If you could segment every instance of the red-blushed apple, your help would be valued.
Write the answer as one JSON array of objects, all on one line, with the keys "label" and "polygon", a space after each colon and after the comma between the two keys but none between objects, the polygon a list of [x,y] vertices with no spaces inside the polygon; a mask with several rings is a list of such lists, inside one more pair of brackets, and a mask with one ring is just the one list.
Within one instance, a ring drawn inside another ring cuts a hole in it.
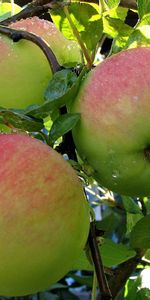
[{"label": "red-blushed apple", "polygon": [[139,48],[125,50],[106,59],[89,72],[86,78],[83,82],[77,97],[72,106],[72,112],[81,112],[81,120],[77,125],[73,131],[74,140],[79,153],[83,160],[87,161],[93,168],[93,175],[97,181],[107,188],[119,193],[134,196],[150,196],[150,71],[150,48],[146,47],[137,47]]},{"label": "red-blushed apple", "polygon": [[10,25],[11,28],[24,30],[32,33],[38,36],[42,37],[42,39],[46,41],[56,56],[58,61],[60,65],[68,67],[72,67],[76,65],[77,63],[81,63],[82,62],[82,58],[81,51],[77,42],[75,41],[66,39],[63,35],[55,25],[55,24],[49,21],[43,19],[39,19],[37,16],[34,17],[20,20]]},{"label": "red-blushed apple", "polygon": [[[0,106],[7,108],[12,108],[23,109],[32,104],[40,104],[44,102],[44,93],[49,81],[52,77],[52,72],[46,57],[40,48],[31,41],[23,40],[14,43],[10,38],[3,34],[0,34],[0,67],[1,71],[0,80]],[[39,36],[48,44],[55,55],[60,65],[67,66],[74,66],[82,61],[82,56],[78,44],[74,41],[67,40],[63,35],[56,27],[53,23],[46,20],[39,19],[38,17],[33,17],[10,24],[10,28],[24,30]]]},{"label": "red-blushed apple", "polygon": [[0,295],[9,296],[20,296],[34,293],[46,289],[65,275],[70,269],[84,247],[86,243],[89,229],[89,209],[83,193],[82,186],[77,175],[68,162],[64,160],[62,156],[42,142],[24,134],[18,133],[14,134],[0,134],[0,236]]}]

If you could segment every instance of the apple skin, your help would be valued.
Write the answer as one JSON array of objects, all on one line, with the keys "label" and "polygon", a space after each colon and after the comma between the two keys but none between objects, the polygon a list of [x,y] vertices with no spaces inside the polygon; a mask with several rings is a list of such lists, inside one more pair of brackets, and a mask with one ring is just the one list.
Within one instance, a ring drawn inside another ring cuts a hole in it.
[{"label": "apple skin", "polygon": [[[0,106],[7,108],[23,109],[32,104],[42,104],[44,101],[43,96],[49,81],[52,77],[52,73],[46,57],[40,48],[32,42],[25,40],[21,40],[15,43],[4,34],[0,34],[0,68],[2,71],[0,77]],[[74,41],[70,41],[66,39],[53,23],[45,20],[42,20],[37,17],[19,21],[11,24],[10,28],[25,30],[34,34],[38,35],[42,38],[49,44],[57,59],[60,65],[67,66],[73,66],[82,61],[81,53],[77,43]]]},{"label": "apple skin", "polygon": [[36,35],[38,35],[44,39],[50,47],[51,49],[54,53],[60,65],[64,66],[65,67],[73,67],[78,63],[82,63],[82,57],[80,48],[77,42],[75,41],[66,39],[63,35],[55,25],[55,24],[49,21],[43,19],[39,19],[37,16],[34,17],[20,20],[10,25],[11,28],[24,30],[30,32],[31,32]]},{"label": "apple skin", "polygon": [[81,113],[81,120],[77,125],[73,131],[74,140],[78,151],[82,159],[86,161],[93,169],[93,175],[97,181],[105,187],[115,192],[126,195],[135,196],[150,196],[150,70],[150,48],[146,47],[137,47],[139,48],[125,50],[106,59],[89,72],[86,78],[83,82],[76,98],[72,105],[71,111]]},{"label": "apple skin", "polygon": [[64,160],[62,156],[41,141],[23,134],[0,134],[0,221],[0,295],[7,296],[20,296],[34,293],[46,289],[65,275],[71,268],[73,264],[85,246],[89,230],[89,208],[83,192],[81,184],[73,168]]}]

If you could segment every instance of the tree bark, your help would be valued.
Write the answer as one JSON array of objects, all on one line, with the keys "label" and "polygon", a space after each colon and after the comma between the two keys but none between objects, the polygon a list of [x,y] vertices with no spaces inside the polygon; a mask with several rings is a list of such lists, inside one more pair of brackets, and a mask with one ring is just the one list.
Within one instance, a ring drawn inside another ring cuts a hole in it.
[{"label": "tree bark", "polygon": [[133,9],[137,9],[137,5],[136,0],[121,0],[120,5],[124,7],[127,7]]}]

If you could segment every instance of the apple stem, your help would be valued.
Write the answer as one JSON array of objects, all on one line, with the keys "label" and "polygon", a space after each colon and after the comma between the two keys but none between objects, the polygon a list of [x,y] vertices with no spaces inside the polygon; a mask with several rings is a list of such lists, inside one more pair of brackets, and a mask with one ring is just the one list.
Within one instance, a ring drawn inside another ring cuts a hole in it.
[{"label": "apple stem", "polygon": [[108,284],[104,271],[104,269],[98,245],[96,234],[96,230],[95,223],[93,220],[90,224],[90,229],[88,241],[91,252],[91,254],[93,261],[95,269],[96,275],[97,275],[97,279],[99,286],[100,290],[101,300],[110,300],[112,299],[111,292],[109,288]]},{"label": "apple stem", "polygon": [[26,31],[20,30],[14,30],[14,29],[3,26],[0,26],[0,33],[5,34],[9,37],[15,42],[17,42],[22,39],[28,40],[34,43],[38,46],[39,46],[47,58],[48,61],[52,72],[53,74],[57,72],[57,71],[61,69],[61,67],[58,62],[53,52],[44,40],[40,38],[40,37]]},{"label": "apple stem", "polygon": [[64,6],[64,12],[67,18],[73,33],[77,40],[81,48],[86,59],[88,68],[91,69],[93,64],[93,61],[89,54],[87,49],[84,44],[77,29],[72,20],[70,16],[70,14],[67,6]]}]

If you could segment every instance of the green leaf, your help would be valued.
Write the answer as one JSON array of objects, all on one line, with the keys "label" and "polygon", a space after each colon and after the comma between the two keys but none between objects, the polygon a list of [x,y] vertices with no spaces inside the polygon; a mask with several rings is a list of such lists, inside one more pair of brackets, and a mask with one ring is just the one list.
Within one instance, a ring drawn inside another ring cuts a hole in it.
[{"label": "green leaf", "polygon": [[111,55],[113,52],[113,54],[117,53],[126,48],[127,42],[129,38],[129,37],[133,31],[133,29],[129,26],[125,24],[125,27],[122,27],[122,28],[118,34],[113,40],[112,46],[111,49]]},{"label": "green leaf", "polygon": [[49,291],[52,291],[58,289],[67,289],[68,288],[67,284],[63,284],[58,282],[59,283],[55,283],[48,288]]},{"label": "green leaf", "polygon": [[138,26],[135,27],[138,28],[144,25],[149,25],[150,23],[150,13],[147,13],[147,14],[143,16],[141,20],[138,22]]},{"label": "green leaf", "polygon": [[150,215],[147,215],[139,220],[133,228],[131,232],[130,239],[130,243],[133,248],[138,249],[146,249],[150,248]]},{"label": "green leaf", "polygon": [[121,0],[105,0],[106,3],[110,9],[118,6]]},{"label": "green leaf", "polygon": [[141,285],[141,277],[139,276],[135,279],[137,280],[129,278],[126,285],[126,295],[125,300],[136,300],[136,294],[138,289]]},{"label": "green leaf", "polygon": [[69,69],[66,69],[56,72],[53,77],[50,81],[45,93],[45,99],[49,101],[52,101],[53,99],[57,99],[65,95],[71,88],[73,86],[77,79],[77,75]]},{"label": "green leaf", "polygon": [[4,109],[0,109],[0,113],[3,118],[3,123],[6,124],[10,124],[14,127],[18,129],[24,130],[30,132],[34,132],[39,131],[44,127],[43,120],[41,119],[36,119],[25,115],[20,113],[15,112],[11,110]]},{"label": "green leaf", "polygon": [[67,114],[59,116],[54,122],[50,130],[50,131],[49,135],[52,142],[54,143],[57,139],[65,134],[73,128],[79,120],[80,118],[80,114],[78,113],[67,113]]},{"label": "green leaf", "polygon": [[94,269],[92,264],[91,257],[90,259],[88,251],[84,251],[85,250],[81,251],[81,252],[78,258],[74,263],[71,268],[71,270],[86,270],[90,271]]},{"label": "green leaf", "polygon": [[143,215],[141,213],[139,214],[135,214],[127,213],[127,217],[126,215],[127,221],[126,220],[127,228],[127,234],[129,234],[132,230],[136,223],[141,219]]},{"label": "green leaf", "polygon": [[[95,50],[96,46],[100,39],[102,35],[103,28],[102,25],[102,21],[99,10],[99,6],[95,4],[85,3],[71,3],[69,7],[69,13],[71,18],[79,33],[83,43],[84,43],[89,51],[91,51]],[[66,38],[75,40],[76,38],[73,33],[67,18],[63,10],[62,9],[59,9],[55,10],[51,10],[50,13],[54,23],[64,35]]]},{"label": "green leaf", "polygon": [[146,259],[150,261],[150,250],[147,250],[144,256]]},{"label": "green leaf", "polygon": [[136,279],[135,280],[132,276],[130,279],[128,279],[125,290],[126,290],[125,295],[125,300],[149,300],[150,298],[150,291],[149,286],[150,288],[150,283],[149,279],[150,269],[148,268],[149,269],[144,269]]},{"label": "green leaf", "polygon": [[148,197],[144,197],[144,203],[146,208],[147,214],[150,214],[150,199]]},{"label": "green leaf", "polygon": [[108,37],[115,38],[122,33],[122,35],[125,35],[126,37],[126,33],[129,33],[130,27],[126,24],[122,20],[113,18],[107,15],[103,17],[103,20],[104,32]]},{"label": "green leaf", "polygon": [[[136,255],[136,253],[135,251],[130,249],[124,245],[122,244],[117,244],[112,241],[113,240],[108,239],[104,239],[104,243],[103,241],[102,245],[99,245],[99,249],[101,254],[103,263],[105,267],[111,267],[119,264],[123,262]],[[93,270],[93,266],[87,249],[85,253],[85,251],[82,251],[78,259],[74,264],[72,267],[72,270]]]},{"label": "green leaf", "polygon": [[[0,3],[0,22],[12,16],[12,7],[11,3]],[[13,7],[14,9],[14,14],[15,14],[21,11],[21,7],[16,4],[15,3]]]},{"label": "green leaf", "polygon": [[137,0],[138,11],[140,18],[141,19],[145,14],[150,13],[150,0]]},{"label": "green leaf", "polygon": [[135,300],[150,300],[150,289],[147,288],[143,288],[141,289],[137,292]]},{"label": "green leaf", "polygon": [[108,233],[112,233],[117,227],[119,219],[118,221],[118,214],[112,213],[111,214],[107,216],[101,220],[96,222],[96,228],[100,230],[104,230],[104,232]]},{"label": "green leaf", "polygon": [[86,71],[85,72],[85,68],[80,74],[79,77],[73,72],[69,69],[64,69],[54,74],[54,75],[51,81],[50,81],[45,93],[45,100],[46,100],[43,104],[39,106],[40,105],[31,106],[26,109],[26,113],[27,115],[31,115],[37,117],[42,117],[44,118],[48,116],[55,110],[65,105],[70,101],[74,99],[77,93],[79,86],[81,80]]},{"label": "green leaf", "polygon": [[120,243],[121,244],[117,244],[112,241],[113,240],[108,239],[104,239],[104,243],[101,245],[100,250],[104,266],[109,267],[117,265],[127,260],[132,257],[136,255],[135,251],[128,248],[124,245]]},{"label": "green leaf", "polygon": [[103,13],[103,30],[105,34],[109,37],[114,39],[112,44],[111,53],[116,53],[122,50],[126,44],[129,37],[129,33],[130,35],[132,31],[132,28],[124,22],[127,15],[128,10],[126,8],[118,7],[114,9],[111,9]]},{"label": "green leaf", "polygon": [[130,197],[126,196],[122,196],[122,199],[125,210],[129,213],[134,214],[142,214],[140,209],[137,203]]},{"label": "green leaf", "polygon": [[2,119],[4,118],[0,119],[0,133],[11,133],[12,131],[12,129],[6,125],[4,123],[4,119]]},{"label": "green leaf", "polygon": [[119,5],[119,7],[108,10],[103,13],[104,16],[108,16],[114,19],[115,17],[115,19],[119,19],[123,21],[125,21],[128,11],[128,9],[123,7],[120,7]]},{"label": "green leaf", "polygon": [[149,47],[150,43],[150,25],[144,25],[140,26],[136,27],[136,28],[131,34],[129,37],[128,42],[127,40],[126,48],[135,48],[139,46],[143,46],[144,44],[144,46],[148,45]]}]

